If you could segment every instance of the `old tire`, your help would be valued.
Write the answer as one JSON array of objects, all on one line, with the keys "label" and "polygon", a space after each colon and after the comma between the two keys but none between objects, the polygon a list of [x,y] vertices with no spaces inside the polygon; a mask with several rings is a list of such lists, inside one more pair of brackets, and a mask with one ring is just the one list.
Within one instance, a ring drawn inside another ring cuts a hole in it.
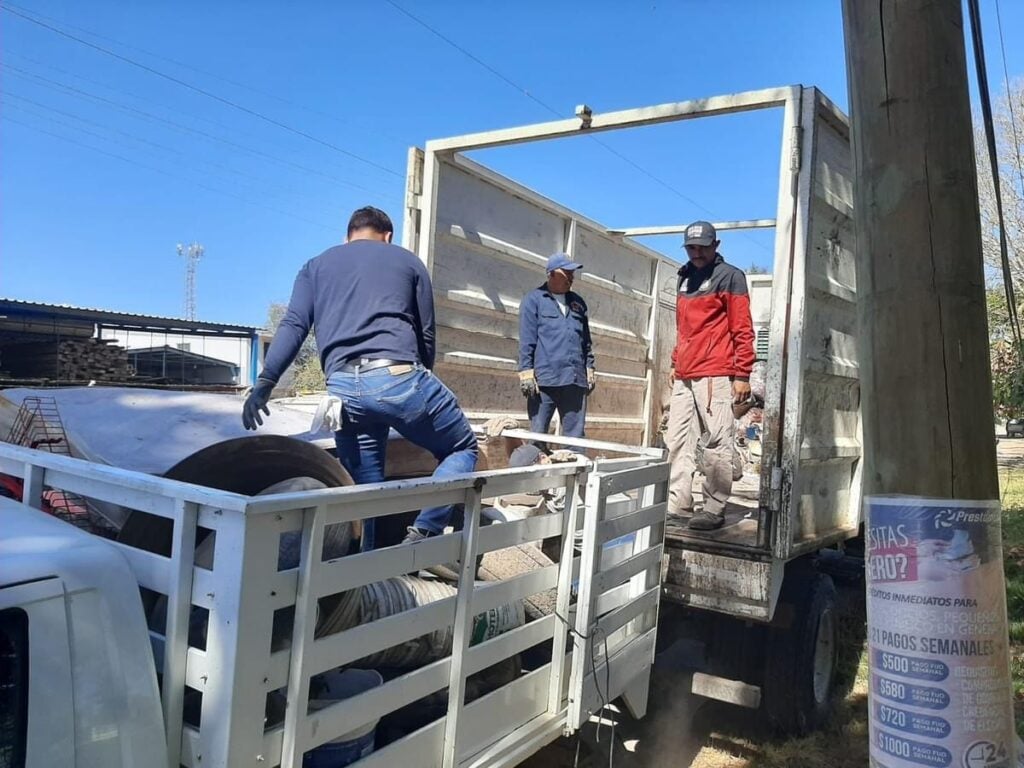
[{"label": "old tire", "polygon": [[829,718],[832,712],[836,674],[839,622],[836,591],[831,577],[805,568],[788,570],[777,612],[778,624],[768,629],[763,690],[764,711],[773,727],[787,735],[802,735],[821,727]]}]

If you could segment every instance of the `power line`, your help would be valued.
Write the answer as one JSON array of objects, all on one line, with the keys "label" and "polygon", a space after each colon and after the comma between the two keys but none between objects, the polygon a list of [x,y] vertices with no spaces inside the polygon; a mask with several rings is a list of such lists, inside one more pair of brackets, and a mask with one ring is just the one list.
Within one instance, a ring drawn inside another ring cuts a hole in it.
[{"label": "power line", "polygon": [[[395,9],[476,63],[508,85],[518,91],[553,115],[560,118],[564,116],[561,112],[534,95],[527,89],[514,81],[448,37],[421,18],[413,14],[394,0],[383,0]],[[608,144],[594,136],[588,136],[591,140],[651,180],[713,217],[717,218],[711,210]],[[763,249],[770,250],[763,244],[743,232],[742,234]]]},{"label": "power line", "polygon": [[1014,339],[1018,352],[1024,351],[1024,340],[1017,310],[1016,297],[1009,260],[1007,236],[1002,201],[998,159],[983,42],[980,11],[978,0],[967,0],[979,94],[982,110],[986,142],[994,189],[994,196],[998,225],[1001,262],[1008,314]]},{"label": "power line", "polygon": [[[89,119],[73,113],[58,109],[49,106],[7,91],[0,96],[0,104],[12,99],[24,102],[47,112],[65,116],[73,120],[102,129],[149,146],[156,150],[176,155],[194,163],[198,162],[248,180],[271,186],[271,191],[260,190],[261,195],[273,196],[285,192],[301,195],[305,194],[300,190],[277,183],[213,161],[193,158],[176,149]],[[104,141],[117,141],[111,137],[69,122],[64,121],[17,104],[11,104],[6,108],[18,110],[30,115]],[[329,215],[334,214],[320,207],[319,212]],[[226,180],[233,184],[238,180]],[[198,169],[205,173],[209,173],[204,169]]]},{"label": "power line", "polygon": [[0,120],[19,125],[35,131],[93,151],[152,172],[176,179],[218,194],[230,197],[250,205],[255,206],[311,224],[338,233],[339,225],[329,225],[323,222],[313,220],[294,213],[273,207],[215,187],[210,186],[135,160],[42,128],[12,117],[7,112],[0,115]]},{"label": "power line", "polygon": [[123,111],[132,113],[147,120],[166,124],[177,130],[194,134],[205,138],[308,173],[320,176],[355,189],[379,195],[386,196],[383,192],[331,175],[315,169],[215,135],[132,106],[124,104],[73,86],[6,64],[3,70],[12,72],[16,76],[30,79],[72,95],[112,106]]},{"label": "power line", "polygon": [[91,37],[111,43],[126,49],[135,51],[155,59],[160,60],[268,98],[279,102],[343,124],[354,125],[362,123],[362,128],[401,142],[401,138],[392,133],[383,130],[377,125],[369,126],[363,121],[359,121],[337,115],[287,99],[274,93],[203,69],[190,64],[96,32],[55,18],[10,2],[5,2],[8,6],[55,23],[60,23],[66,28],[75,30]]},{"label": "power line", "polygon": [[1007,68],[1004,37],[1002,26],[999,0],[995,0],[997,26],[1000,44],[1005,86],[1017,165],[1018,178],[1021,186],[1021,194],[1024,195],[1024,164],[1022,160],[1020,150],[1021,140],[1018,132],[1015,114],[1014,100],[1010,90],[1010,81]]},{"label": "power line", "polygon": [[107,48],[84,39],[6,5],[0,5],[0,9],[66,38],[185,88],[270,124],[316,143],[382,171],[402,178],[403,174],[299,129],[282,122],[232,100],[219,95]]}]

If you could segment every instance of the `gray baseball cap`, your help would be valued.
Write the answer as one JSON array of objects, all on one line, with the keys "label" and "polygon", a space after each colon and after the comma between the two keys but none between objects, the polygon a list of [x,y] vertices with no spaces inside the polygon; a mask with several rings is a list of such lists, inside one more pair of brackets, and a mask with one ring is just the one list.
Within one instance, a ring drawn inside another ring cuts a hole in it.
[{"label": "gray baseball cap", "polygon": [[717,238],[717,234],[713,225],[706,221],[696,221],[686,227],[684,243],[683,247],[691,245],[708,246],[713,244]]}]

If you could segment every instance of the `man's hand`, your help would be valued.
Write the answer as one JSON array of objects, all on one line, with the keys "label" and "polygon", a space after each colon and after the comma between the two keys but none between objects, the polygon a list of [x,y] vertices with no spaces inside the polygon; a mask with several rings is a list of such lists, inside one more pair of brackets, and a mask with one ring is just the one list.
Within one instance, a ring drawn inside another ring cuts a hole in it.
[{"label": "man's hand", "polygon": [[529,398],[539,396],[539,388],[532,368],[519,372],[520,389],[523,395]]},{"label": "man's hand", "polygon": [[670,387],[674,387],[674,384],[676,380],[676,373],[674,368],[670,368],[667,380]]},{"label": "man's hand", "polygon": [[588,368],[586,372],[587,376],[587,385],[588,393],[592,393],[596,386],[597,381],[596,376],[596,370],[592,368]]},{"label": "man's hand", "polygon": [[276,383],[267,379],[259,378],[247,397],[243,406],[242,421],[244,428],[248,430],[255,430],[264,424],[260,411],[269,417],[270,413],[267,403]]},{"label": "man's hand", "polygon": [[749,381],[747,380],[733,379],[732,386],[733,402],[738,404],[743,403],[750,399],[751,389]]}]

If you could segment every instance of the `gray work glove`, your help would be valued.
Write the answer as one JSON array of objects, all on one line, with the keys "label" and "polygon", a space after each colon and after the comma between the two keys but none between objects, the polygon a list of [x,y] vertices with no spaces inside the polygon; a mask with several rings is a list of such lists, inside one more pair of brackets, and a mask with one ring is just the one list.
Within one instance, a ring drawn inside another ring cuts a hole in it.
[{"label": "gray work glove", "polygon": [[528,398],[539,396],[539,387],[537,383],[533,369],[528,369],[519,372],[520,389],[523,395]]},{"label": "gray work glove", "polygon": [[588,368],[586,372],[587,376],[587,385],[588,393],[592,393],[596,386],[597,381],[596,374],[596,370],[592,368]]},{"label": "gray work glove", "polygon": [[244,428],[248,430],[255,430],[264,424],[260,411],[269,417],[270,413],[267,404],[276,383],[267,379],[259,378],[247,397],[243,406],[242,421]]}]

